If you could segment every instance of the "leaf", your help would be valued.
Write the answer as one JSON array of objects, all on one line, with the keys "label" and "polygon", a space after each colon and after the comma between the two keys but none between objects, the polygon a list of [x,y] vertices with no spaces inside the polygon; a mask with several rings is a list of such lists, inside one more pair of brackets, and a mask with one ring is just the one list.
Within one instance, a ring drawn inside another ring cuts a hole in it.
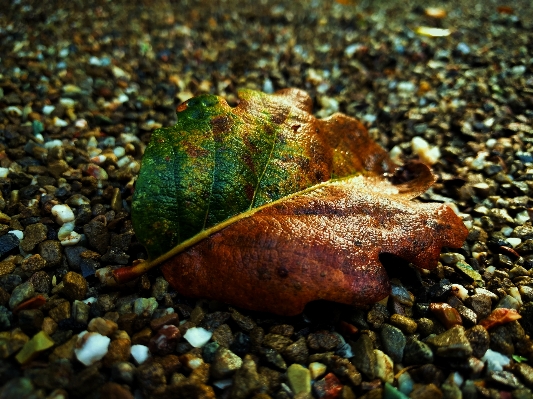
[{"label": "leaf", "polygon": [[131,268],[115,270],[114,275],[119,282],[135,277],[155,265],[163,263],[163,273],[172,286],[183,295],[216,299],[242,307],[288,315],[298,314],[309,301],[323,299],[356,305],[375,302],[388,295],[390,287],[386,273],[378,258],[381,253],[395,254],[421,267],[435,267],[442,246],[460,247],[468,233],[462,222],[448,206],[410,201],[425,191],[436,180],[428,167],[420,163],[407,164],[401,172],[410,180],[395,186],[384,178],[384,174],[392,175],[397,168],[383,149],[373,142],[364,128],[357,120],[339,113],[321,121],[310,114],[312,103],[306,93],[296,89],[287,89],[271,95],[248,90],[239,93],[241,103],[233,109],[220,97],[202,96],[189,100],[178,108],[178,123],[173,127],[155,131],[145,153],[132,204],[132,219],[137,237],[147,248],[150,259]]}]

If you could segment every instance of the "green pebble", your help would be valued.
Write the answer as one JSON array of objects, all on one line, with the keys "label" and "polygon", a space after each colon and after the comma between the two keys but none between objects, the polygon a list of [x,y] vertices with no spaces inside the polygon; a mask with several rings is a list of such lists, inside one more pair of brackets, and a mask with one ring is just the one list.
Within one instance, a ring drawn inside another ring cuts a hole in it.
[{"label": "green pebble", "polygon": [[32,339],[27,342],[21,350],[16,356],[16,360],[21,364],[27,363],[29,361],[40,352],[41,352],[52,347],[55,343],[46,332],[40,330]]},{"label": "green pebble", "polygon": [[151,316],[155,310],[158,306],[157,300],[156,299],[152,297],[153,298],[139,298],[135,300],[134,305],[134,313],[138,315],[142,315],[145,314],[149,316]]},{"label": "green pebble", "polygon": [[408,399],[409,397],[387,382],[384,385],[383,399]]},{"label": "green pebble", "polygon": [[305,367],[299,364],[293,364],[287,368],[287,376],[289,384],[294,394],[296,395],[300,393],[311,393],[311,380],[310,371]]},{"label": "green pebble", "polygon": [[477,283],[480,287],[484,285],[482,275],[481,277],[480,273],[475,270],[469,265],[466,262],[458,261],[455,266],[458,268],[461,273],[465,275],[469,278]]}]

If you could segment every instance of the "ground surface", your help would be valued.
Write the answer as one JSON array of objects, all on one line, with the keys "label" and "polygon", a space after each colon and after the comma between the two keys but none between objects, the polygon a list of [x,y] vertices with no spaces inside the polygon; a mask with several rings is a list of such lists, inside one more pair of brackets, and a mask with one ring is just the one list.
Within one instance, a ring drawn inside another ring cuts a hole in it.
[{"label": "ground surface", "polygon": [[[15,2],[0,11],[0,284],[0,398],[195,397],[313,397],[530,398],[533,385],[533,229],[530,218],[533,183],[533,55],[532,13],[529,1],[512,2],[512,7],[498,2],[452,1],[434,4],[441,8],[427,15],[425,2],[288,1],[284,2],[147,2],[135,5],[101,1],[89,6],[82,2]],[[384,259],[395,286],[388,301],[363,310],[327,304],[309,307],[301,317],[283,318],[229,308],[223,304],[182,298],[167,285],[157,270],[124,288],[107,287],[93,273],[105,267],[129,264],[146,255],[134,236],[128,212],[143,150],[154,128],[175,124],[175,106],[196,94],[207,92],[225,96],[232,105],[236,100],[236,90],[245,87],[268,91],[294,86],[308,91],[315,103],[315,113],[322,117],[339,110],[363,121],[374,138],[400,161],[419,158],[431,163],[440,180],[422,199],[452,204],[471,231],[462,249],[444,252],[435,271],[418,273],[396,260]],[[182,335],[196,326],[214,334],[201,349],[194,348]],[[508,315],[521,314],[518,320],[497,316],[502,325],[483,327],[479,322],[499,307]],[[50,210],[64,203],[73,211],[74,223],[64,224],[68,211],[57,220]],[[445,28],[444,37],[426,36],[420,27]],[[430,148],[412,147],[413,137],[423,138]],[[142,352],[149,346],[152,356],[143,362]],[[459,324],[450,329],[457,314],[461,316]],[[84,349],[105,357],[82,354]],[[93,333],[80,340],[86,329]]]}]

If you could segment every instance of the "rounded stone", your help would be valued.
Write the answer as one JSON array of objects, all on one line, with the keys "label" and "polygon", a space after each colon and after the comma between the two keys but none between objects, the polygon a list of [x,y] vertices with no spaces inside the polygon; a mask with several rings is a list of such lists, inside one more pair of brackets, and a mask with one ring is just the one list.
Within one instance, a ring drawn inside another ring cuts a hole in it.
[{"label": "rounded stone", "polygon": [[88,287],[87,282],[83,276],[75,272],[71,271],[64,275],[63,282],[64,287],[62,291],[66,296],[72,300],[80,300],[84,299],[87,293]]}]

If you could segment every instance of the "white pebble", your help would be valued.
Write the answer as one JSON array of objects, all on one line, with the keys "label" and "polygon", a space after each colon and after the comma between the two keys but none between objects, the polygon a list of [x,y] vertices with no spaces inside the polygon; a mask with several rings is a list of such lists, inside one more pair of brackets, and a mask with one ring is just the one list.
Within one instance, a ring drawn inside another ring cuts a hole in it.
[{"label": "white pebble", "polygon": [[96,332],[90,332],[84,331],[78,335],[78,340],[74,351],[77,359],[86,366],[89,366],[102,359],[107,353],[111,339]]},{"label": "white pebble", "polygon": [[82,237],[83,236],[74,231],[72,231],[67,237],[61,240],[60,241],[62,246],[71,246],[75,245],[81,241]]},{"label": "white pebble", "polygon": [[56,106],[49,105],[45,105],[42,110],[43,114],[48,115],[49,115],[54,111],[55,107]]},{"label": "white pebble", "polygon": [[509,226],[505,226],[501,228],[501,230],[502,234],[506,237],[508,237],[512,234],[513,230],[513,228]]},{"label": "white pebble", "polygon": [[6,178],[9,173],[9,169],[4,167],[0,167],[0,178]]},{"label": "white pebble", "polygon": [[55,139],[57,140],[52,140],[44,144],[45,149],[51,149],[55,147],[60,147],[63,145],[62,142],[62,141]]},{"label": "white pebble", "polygon": [[51,211],[52,213],[56,218],[57,223],[61,225],[65,223],[70,222],[75,220],[75,218],[74,214],[72,210],[68,205],[64,204],[60,204],[52,207]]},{"label": "white pebble", "polygon": [[12,230],[7,233],[9,233],[14,235],[20,240],[22,240],[24,236],[24,233],[22,231],[18,230]]},{"label": "white pebble", "polygon": [[118,96],[117,101],[121,103],[125,103],[125,102],[129,101],[129,97],[125,94],[124,95],[123,93]]},{"label": "white pebble", "polygon": [[524,305],[522,300],[521,295],[517,287],[511,287],[509,290],[509,294],[515,299],[516,299],[520,306]]},{"label": "white pebble", "polygon": [[117,161],[117,166],[120,168],[130,163],[133,159],[131,156],[125,156],[121,158]]},{"label": "white pebble", "polygon": [[76,119],[75,126],[76,128],[81,129],[86,128],[88,125],[87,121],[84,119],[78,119],[77,121]]},{"label": "white pebble", "polygon": [[464,301],[466,299],[469,297],[468,292],[468,291],[465,287],[460,284],[452,284],[452,294],[453,294],[460,299]]},{"label": "white pebble", "polygon": [[513,248],[519,245],[522,241],[520,238],[509,237],[508,239],[507,237],[507,241],[511,244]]},{"label": "white pebble", "polygon": [[400,146],[396,145],[390,150],[389,155],[393,162],[397,164],[402,164],[402,160],[401,158],[403,154],[403,152]]},{"label": "white pebble", "polygon": [[54,122],[54,126],[59,127],[64,127],[68,126],[68,122],[57,117],[54,117],[53,124]]},{"label": "white pebble", "polygon": [[126,153],[124,147],[119,146],[115,148],[114,147],[113,152],[117,158],[122,158]]},{"label": "white pebble", "polygon": [[430,147],[427,141],[420,137],[414,137],[411,142],[412,152],[418,155],[423,162],[432,165],[436,163],[439,160],[441,155],[440,150],[437,146]]},{"label": "white pebble", "polygon": [[516,214],[515,221],[518,225],[522,225],[526,223],[528,221],[530,221],[529,213],[527,211],[523,211]]},{"label": "white pebble", "polygon": [[265,79],[263,83],[263,87],[262,91],[266,93],[270,94],[274,92],[274,87],[272,82],[269,78],[265,78]]},{"label": "white pebble", "polygon": [[60,104],[64,105],[66,107],[70,107],[68,108],[74,107],[74,106],[76,103],[76,101],[70,98],[60,98]]},{"label": "white pebble", "polygon": [[232,379],[222,379],[224,380],[220,380],[213,382],[213,385],[220,389],[224,389],[232,385],[233,381]]},{"label": "white pebble", "polygon": [[144,345],[140,345],[136,344],[138,345],[132,345],[130,351],[130,353],[136,363],[139,365],[143,363],[150,357],[150,353],[148,347]]},{"label": "white pebble", "polygon": [[510,359],[506,356],[498,352],[488,349],[485,353],[481,360],[486,363],[487,371],[503,371],[503,367],[510,364]]},{"label": "white pebble", "polygon": [[90,305],[96,302],[98,300],[94,297],[90,297],[82,301],[83,302]]},{"label": "white pebble", "polygon": [[188,329],[184,336],[185,339],[194,347],[198,348],[202,347],[211,339],[212,333],[205,329],[200,327],[194,327],[189,329]]}]

